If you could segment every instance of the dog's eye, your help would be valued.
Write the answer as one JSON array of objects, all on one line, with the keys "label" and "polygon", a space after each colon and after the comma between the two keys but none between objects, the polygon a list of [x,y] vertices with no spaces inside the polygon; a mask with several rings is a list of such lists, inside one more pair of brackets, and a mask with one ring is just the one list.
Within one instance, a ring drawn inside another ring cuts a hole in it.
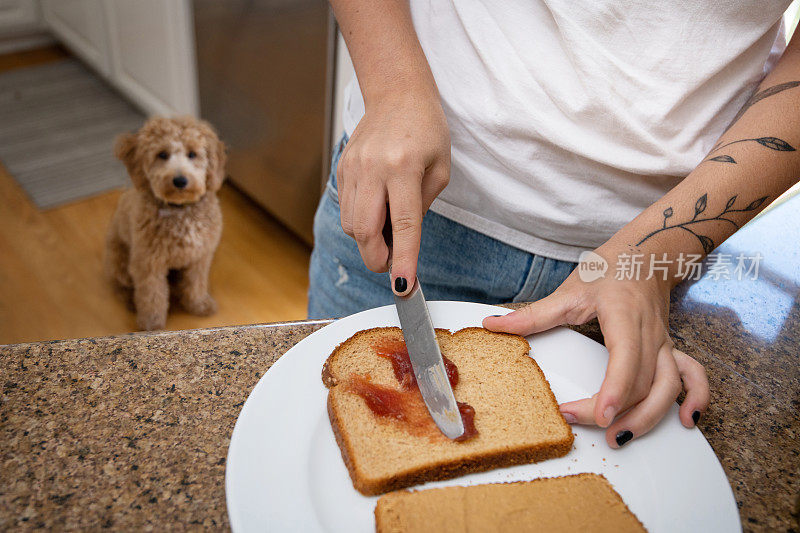
[{"label": "dog's eye", "polygon": [[187,156],[189,159],[193,159],[197,156],[196,152],[192,150],[188,152]]},{"label": "dog's eye", "polygon": [[157,154],[157,157],[163,160],[167,160],[169,157],[169,156],[168,152],[164,151],[162,151]]}]

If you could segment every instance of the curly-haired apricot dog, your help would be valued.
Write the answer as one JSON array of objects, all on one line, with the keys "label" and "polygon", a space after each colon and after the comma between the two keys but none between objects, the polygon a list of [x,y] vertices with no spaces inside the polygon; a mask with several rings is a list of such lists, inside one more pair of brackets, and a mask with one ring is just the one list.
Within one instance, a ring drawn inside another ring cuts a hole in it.
[{"label": "curly-haired apricot dog", "polygon": [[149,119],[138,132],[119,136],[115,146],[115,154],[126,166],[135,188],[124,192],[119,201],[107,239],[106,269],[109,276],[124,289],[132,289],[138,328],[148,330],[164,328],[169,305],[170,287],[168,276],[172,271],[179,271],[176,287],[182,305],[189,313],[208,316],[216,311],[216,303],[207,291],[210,265],[222,232],[222,217],[216,193],[224,181],[225,147],[209,124],[189,117],[173,118],[158,118]]}]

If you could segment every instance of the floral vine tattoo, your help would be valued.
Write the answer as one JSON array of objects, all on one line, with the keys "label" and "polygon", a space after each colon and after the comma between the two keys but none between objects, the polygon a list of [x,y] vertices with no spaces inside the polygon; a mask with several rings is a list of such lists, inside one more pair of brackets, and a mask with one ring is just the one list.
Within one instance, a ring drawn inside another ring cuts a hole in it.
[{"label": "floral vine tattoo", "polygon": [[739,225],[725,215],[732,213],[747,212],[757,210],[768,198],[768,196],[764,196],[753,201],[743,208],[734,208],[738,195],[734,195],[728,200],[724,209],[719,215],[702,218],[697,217],[706,211],[707,203],[707,193],[699,197],[694,206],[694,214],[689,221],[668,225],[668,220],[673,217],[674,211],[672,207],[669,207],[663,211],[664,218],[662,227],[648,234],[636,244],[637,247],[655,235],[665,231],[678,228],[688,232],[698,239],[702,246],[706,254],[710,253],[716,246],[714,242],[710,237],[701,234],[689,227],[696,224],[712,221],[721,221],[731,223],[738,231]]},{"label": "floral vine tattoo", "polygon": [[[789,152],[796,150],[789,143],[781,139],[774,137],[762,137],[760,138],[752,138],[742,139],[715,146],[708,155],[710,155],[724,148],[734,144],[746,142],[755,142],[771,150]],[[732,156],[726,154],[713,157],[708,157],[702,162],[712,161],[725,163],[738,164]]]},{"label": "floral vine tattoo", "polygon": [[787,90],[800,86],[800,81],[790,81],[773,86],[753,94],[735,116],[725,131],[731,128],[741,117],[747,110],[755,104],[764,99]]},{"label": "floral vine tattoo", "polygon": [[[708,157],[701,162],[716,162],[733,164],[737,164],[736,160],[730,155],[726,154],[710,157],[716,152],[732,144],[744,142],[756,142],[767,148],[778,151],[795,151],[795,148],[785,141],[774,137],[763,137],[759,138],[753,138],[743,139],[723,144],[721,142],[714,146],[709,153]],[[800,81],[790,81],[767,88],[753,94],[742,107],[725,130],[725,133],[755,104],[765,99],[790,89],[800,87]]]}]

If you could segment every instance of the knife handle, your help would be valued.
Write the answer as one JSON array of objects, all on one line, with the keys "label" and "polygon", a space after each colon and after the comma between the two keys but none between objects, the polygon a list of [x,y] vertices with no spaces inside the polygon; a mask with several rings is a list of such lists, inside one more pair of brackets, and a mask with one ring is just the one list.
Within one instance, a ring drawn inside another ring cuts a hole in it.
[{"label": "knife handle", "polygon": [[[391,275],[392,259],[392,253],[393,237],[390,214],[390,207],[388,203],[386,205],[386,217],[382,231],[382,235],[385,242],[387,246],[389,251],[388,258],[388,264],[389,272]],[[391,279],[390,282],[391,285]]]},{"label": "knife handle", "polygon": [[[390,208],[387,202],[386,209],[387,214],[382,231],[383,238],[389,250],[388,261],[388,266],[390,277],[390,289],[392,289],[391,271],[392,267],[393,237],[390,214]],[[411,296],[417,286],[419,286],[419,279],[415,275],[411,289],[405,297]]]},{"label": "knife handle", "polygon": [[388,203],[386,205],[386,217],[384,225],[382,231],[382,235],[388,247],[391,249],[392,245],[393,238],[391,222],[390,213],[390,207]]}]

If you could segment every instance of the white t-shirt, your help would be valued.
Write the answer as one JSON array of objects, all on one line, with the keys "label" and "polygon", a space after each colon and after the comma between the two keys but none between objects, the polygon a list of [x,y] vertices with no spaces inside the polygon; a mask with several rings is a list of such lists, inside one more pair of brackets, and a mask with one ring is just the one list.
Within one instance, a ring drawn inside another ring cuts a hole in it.
[{"label": "white t-shirt", "polygon": [[[507,0],[502,2],[451,0],[410,0],[413,23],[438,86],[451,134],[452,154],[451,182],[432,206],[433,211],[517,248],[556,259],[576,261],[580,251],[598,246],[673,187],[700,162],[764,76],[771,51],[780,53],[785,45],[779,22],[790,0],[707,0],[654,2],[610,0]],[[346,132],[351,135],[365,109],[356,79],[346,90],[343,120]]]}]

